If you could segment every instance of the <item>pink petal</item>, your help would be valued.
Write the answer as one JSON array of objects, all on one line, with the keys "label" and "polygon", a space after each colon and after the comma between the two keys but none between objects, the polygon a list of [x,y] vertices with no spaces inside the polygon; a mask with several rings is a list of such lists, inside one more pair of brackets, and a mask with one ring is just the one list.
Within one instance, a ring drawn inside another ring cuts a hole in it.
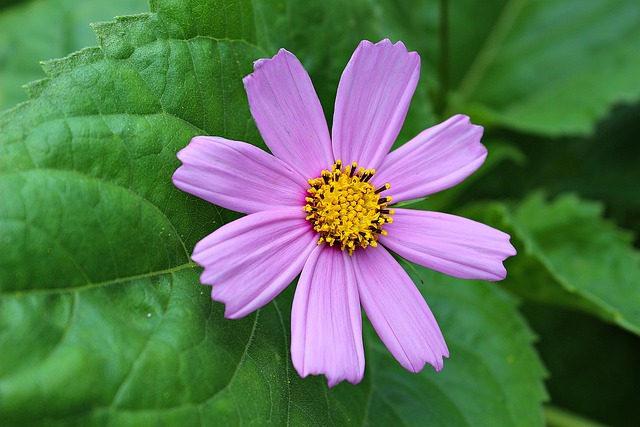
[{"label": "pink petal", "polygon": [[502,263],[507,257],[515,255],[516,251],[509,241],[509,235],[484,224],[453,215],[435,212],[401,209],[395,209],[393,223],[384,225],[389,235],[380,237],[380,243],[406,259],[437,271],[453,276],[466,279],[501,280],[506,277],[506,271]]},{"label": "pink petal", "polygon": [[336,159],[341,159],[345,165],[355,161],[367,169],[374,169],[378,167],[396,139],[400,131],[419,78],[420,58],[416,52],[409,52],[401,41],[394,45],[386,39],[374,45],[367,41],[362,41],[352,56],[341,77],[337,93],[332,131],[333,141],[333,151]]},{"label": "pink petal", "polygon": [[443,366],[443,357],[448,357],[449,353],[446,344],[436,321],[423,297],[405,271],[382,246],[355,251],[352,258],[357,279],[360,298],[364,310],[382,341],[404,368],[412,372],[419,372],[428,361],[438,372]]},{"label": "pink petal", "polygon": [[481,126],[472,125],[468,117],[463,115],[457,115],[444,122],[422,132],[410,141],[391,153],[386,157],[372,181],[377,187],[390,182],[391,188],[387,194],[392,196],[394,203],[426,196],[456,185],[478,169],[486,158],[487,150],[480,142],[483,131]]},{"label": "pink petal", "polygon": [[205,268],[200,279],[203,284],[213,285],[212,299],[226,304],[225,318],[240,318],[258,309],[273,299],[299,274],[312,251],[317,245],[317,233],[313,231],[301,208],[290,208],[281,210],[258,212],[228,223],[200,241],[195,247],[192,259]]},{"label": "pink petal", "polygon": [[357,286],[350,257],[346,252],[326,245],[316,247],[305,265],[298,283],[293,303],[291,326],[292,330],[291,351],[293,365],[301,376],[325,374],[330,388],[345,379],[354,384],[362,380],[364,372],[364,355],[362,339],[362,320]]},{"label": "pink petal", "polygon": [[243,79],[252,115],[262,136],[272,153],[298,171],[307,179],[320,176],[321,170],[330,168],[333,163],[330,138],[324,114],[309,76],[297,58],[283,48],[271,59],[262,59],[254,63],[254,72]]},{"label": "pink petal", "polygon": [[277,158],[252,145],[243,142],[227,140],[223,138],[202,136],[193,138],[185,148],[178,153],[178,157],[184,164],[173,174],[173,182],[180,189],[222,207],[244,213],[250,213],[296,206],[300,207],[305,204],[304,199],[308,185],[305,178]]}]

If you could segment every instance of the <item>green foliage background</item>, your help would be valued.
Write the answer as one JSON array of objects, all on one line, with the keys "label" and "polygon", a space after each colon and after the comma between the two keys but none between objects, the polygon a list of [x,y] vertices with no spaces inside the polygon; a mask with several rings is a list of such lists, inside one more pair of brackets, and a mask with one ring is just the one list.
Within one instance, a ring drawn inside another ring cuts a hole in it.
[{"label": "green foliage background", "polygon": [[[32,0],[0,2],[0,110],[0,168],[0,425],[345,425],[558,426],[639,424],[637,381],[640,376],[640,260],[635,237],[640,230],[639,159],[640,107],[640,8],[635,0],[570,0],[412,1],[370,0],[309,2],[298,0],[192,0],[112,1]],[[491,154],[482,169],[460,186],[413,204],[414,208],[453,212],[481,220],[509,232],[520,255],[507,261],[508,279],[498,284],[454,279],[407,263],[406,267],[438,318],[452,354],[442,372],[407,373],[396,363],[369,327],[365,328],[367,372],[361,385],[341,384],[330,390],[322,377],[299,379],[289,360],[289,315],[294,286],[257,313],[236,321],[222,319],[222,305],[212,302],[198,279],[200,269],[188,258],[197,240],[238,216],[174,189],[169,178],[180,163],[174,155],[195,135],[220,135],[265,147],[250,116],[241,78],[252,71],[252,62],[284,47],[298,55],[310,74],[329,118],[342,69],[361,38],[400,40],[423,57],[422,76],[398,144],[454,113],[466,113],[486,129],[484,140]]]}]

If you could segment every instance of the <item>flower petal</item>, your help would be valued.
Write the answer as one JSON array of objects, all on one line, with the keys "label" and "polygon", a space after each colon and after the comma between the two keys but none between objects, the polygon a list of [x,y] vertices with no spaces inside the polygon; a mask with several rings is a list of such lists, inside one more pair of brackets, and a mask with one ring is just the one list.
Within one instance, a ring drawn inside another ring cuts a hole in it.
[{"label": "flower petal", "polygon": [[420,58],[416,52],[408,52],[402,41],[395,44],[386,39],[376,44],[366,41],[360,43],[343,72],[338,88],[334,114],[332,135],[334,156],[345,164],[356,162],[367,169],[376,169],[390,149],[400,131],[419,78]]},{"label": "flower petal", "polygon": [[428,361],[438,372],[443,366],[443,357],[449,357],[448,349],[438,325],[425,300],[405,271],[382,246],[355,251],[352,258],[357,279],[360,298],[364,310],[382,341],[404,368],[412,372],[419,372]]},{"label": "flower petal", "polygon": [[362,338],[362,322],[358,290],[350,258],[346,252],[326,245],[316,247],[305,265],[298,283],[293,303],[291,326],[291,353],[293,365],[301,376],[325,374],[330,388],[345,379],[354,384],[362,380],[364,372],[364,354]]},{"label": "flower petal", "polygon": [[484,224],[457,216],[442,213],[403,209],[395,209],[392,223],[384,226],[389,235],[380,237],[380,243],[406,259],[437,271],[453,276],[466,279],[501,280],[506,277],[506,271],[502,263],[507,257],[515,255],[516,251],[509,241],[509,235]]},{"label": "flower petal", "polygon": [[422,132],[410,141],[392,152],[386,157],[372,181],[373,185],[380,186],[390,182],[391,190],[387,193],[392,196],[394,203],[413,199],[436,193],[459,183],[479,168],[486,158],[487,150],[480,142],[483,131],[483,127],[471,124],[469,118],[463,115],[457,115]]},{"label": "flower petal", "polygon": [[222,207],[244,213],[250,213],[296,206],[303,206],[308,184],[302,176],[277,158],[250,144],[217,137],[194,137],[187,146],[177,154],[183,165],[173,174],[173,182],[180,189]]},{"label": "flower petal", "polygon": [[393,198],[394,203],[414,199],[438,192],[460,183],[480,167],[487,156],[487,149],[479,142],[482,135],[482,126],[472,125],[467,116],[457,115],[444,122],[423,131],[410,141],[388,155],[371,181],[376,187],[388,183],[392,184],[389,193]]},{"label": "flower petal", "polygon": [[213,285],[212,298],[225,304],[225,318],[240,318],[258,309],[273,299],[299,274],[311,252],[317,245],[317,233],[313,231],[301,208],[290,208],[281,210],[259,212],[244,217],[223,226],[199,242],[195,247],[192,259],[205,268],[200,279],[203,284]]},{"label": "flower petal", "polygon": [[310,78],[300,62],[292,53],[282,49],[271,59],[262,59],[254,62],[254,72],[243,79],[252,115],[265,142],[273,154],[294,168],[307,178],[314,178],[320,175],[321,170],[330,168],[333,163],[330,138],[324,114]]}]

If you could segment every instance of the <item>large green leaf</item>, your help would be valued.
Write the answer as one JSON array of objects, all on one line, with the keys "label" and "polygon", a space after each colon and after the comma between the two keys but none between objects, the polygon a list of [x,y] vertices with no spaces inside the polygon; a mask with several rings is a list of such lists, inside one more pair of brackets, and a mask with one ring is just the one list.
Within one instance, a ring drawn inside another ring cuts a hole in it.
[{"label": "large green leaf", "polygon": [[[640,171],[637,167],[637,160],[640,156],[640,146],[637,142],[637,136],[640,132],[640,102],[631,108],[617,108],[614,115],[608,120],[599,123],[596,134],[591,138],[546,139],[519,136],[518,145],[527,161],[516,168],[509,164],[483,182],[482,188],[476,187],[476,196],[480,190],[485,197],[518,198],[527,193],[542,188],[551,195],[567,192],[573,192],[587,199],[598,200],[605,204],[607,216],[624,227],[640,232],[640,198],[637,191],[637,184],[640,180]],[[494,153],[489,146],[490,156]],[[504,176],[510,177],[505,181]]]},{"label": "large green leaf", "polygon": [[20,87],[29,81],[45,77],[39,65],[40,60],[64,56],[73,51],[95,44],[95,35],[91,30],[87,22],[111,20],[117,14],[128,14],[147,11],[147,0],[113,0],[109,1],[87,0],[80,2],[73,0],[43,0],[24,2],[0,14],[0,111],[27,99],[26,92]]},{"label": "large green leaf", "polygon": [[[435,100],[445,84],[449,94],[449,104],[443,115],[465,112],[486,124],[549,135],[586,134],[593,131],[595,121],[605,116],[614,105],[623,102],[637,102],[640,98],[640,57],[637,53],[640,42],[640,10],[636,0],[496,0],[488,2],[469,0],[447,2],[402,0],[398,1],[386,0],[377,7],[378,18],[392,37],[400,38],[416,48],[423,58],[423,66]],[[447,54],[443,55],[438,42],[440,36],[439,9],[445,2],[448,6],[449,25]],[[388,16],[395,18],[389,24]]]},{"label": "large green leaf", "polygon": [[632,236],[602,218],[603,208],[599,203],[583,201],[573,195],[564,195],[548,203],[542,193],[535,193],[515,208],[500,204],[481,208],[479,216],[511,232],[518,241],[520,256],[508,265],[510,273],[507,282],[512,290],[523,295],[549,303],[566,305],[579,308],[598,315],[635,333],[640,335],[640,255],[632,245]]},{"label": "large green leaf", "polygon": [[[595,120],[604,117],[613,105],[622,102],[634,102],[640,100],[640,83],[637,77],[640,66],[640,56],[636,54],[640,41],[640,8],[635,0],[583,0],[543,1],[509,0],[502,7],[491,30],[458,87],[456,95],[459,106],[465,105],[470,112],[484,113],[490,121],[517,129],[553,135],[568,134],[585,134],[593,131]],[[460,25],[466,24],[476,18],[468,13]]]}]

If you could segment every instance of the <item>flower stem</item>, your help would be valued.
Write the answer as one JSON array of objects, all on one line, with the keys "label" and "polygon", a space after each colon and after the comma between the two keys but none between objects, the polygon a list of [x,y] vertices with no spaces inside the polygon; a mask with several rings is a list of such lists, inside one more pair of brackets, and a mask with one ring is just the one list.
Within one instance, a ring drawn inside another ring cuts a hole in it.
[{"label": "flower stem", "polygon": [[449,29],[448,6],[448,0],[440,0],[440,5],[439,48],[438,73],[439,75],[439,87],[436,94],[434,105],[434,113],[441,119],[447,107],[447,98],[449,87]]},{"label": "flower stem", "polygon": [[560,408],[553,406],[544,406],[544,418],[548,427],[603,427],[603,425]]},{"label": "flower stem", "polygon": [[457,97],[456,102],[463,106],[471,96],[481,82],[486,72],[498,54],[509,33],[523,9],[527,4],[527,0],[511,0],[506,3],[480,50],[471,64],[462,80],[457,88]]}]

